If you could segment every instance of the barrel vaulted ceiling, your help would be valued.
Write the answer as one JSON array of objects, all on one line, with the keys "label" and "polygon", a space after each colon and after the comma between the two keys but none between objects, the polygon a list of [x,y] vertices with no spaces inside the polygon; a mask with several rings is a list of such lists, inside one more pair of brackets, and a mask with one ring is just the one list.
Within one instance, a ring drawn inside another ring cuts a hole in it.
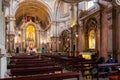
[{"label": "barrel vaulted ceiling", "polygon": [[22,21],[20,20],[22,20],[24,16],[28,15],[37,16],[39,20],[43,21],[47,23],[49,23],[50,19],[50,16],[49,11],[47,7],[48,6],[46,6],[42,3],[36,0],[26,0],[24,1],[19,4],[19,8],[17,10],[15,15],[16,19],[16,24],[20,24],[18,23]]}]

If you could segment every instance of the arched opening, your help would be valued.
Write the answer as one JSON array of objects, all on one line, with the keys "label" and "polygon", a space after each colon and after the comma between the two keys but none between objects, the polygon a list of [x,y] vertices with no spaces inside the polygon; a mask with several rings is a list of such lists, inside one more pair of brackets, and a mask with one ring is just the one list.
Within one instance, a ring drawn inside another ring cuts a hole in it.
[{"label": "arched opening", "polygon": [[45,36],[46,30],[47,30],[51,27],[50,23],[51,25],[52,15],[50,9],[51,9],[48,4],[44,3],[44,1],[30,0],[29,1],[27,0],[22,1],[20,0],[20,1],[17,5],[15,9],[14,15],[16,20],[15,21],[16,26],[15,30],[16,29],[15,31],[17,34],[19,30],[21,32],[20,36],[21,40],[21,42],[19,42],[20,51],[22,52],[26,51],[26,53],[29,52],[29,48],[36,48],[38,52],[42,50],[41,49],[43,45],[42,41],[44,41],[42,40],[48,38]]},{"label": "arched opening", "polygon": [[86,21],[85,34],[85,49],[87,49],[87,51],[94,51],[98,50],[97,47],[97,34],[98,36],[97,31],[97,22],[95,18],[91,18]]}]

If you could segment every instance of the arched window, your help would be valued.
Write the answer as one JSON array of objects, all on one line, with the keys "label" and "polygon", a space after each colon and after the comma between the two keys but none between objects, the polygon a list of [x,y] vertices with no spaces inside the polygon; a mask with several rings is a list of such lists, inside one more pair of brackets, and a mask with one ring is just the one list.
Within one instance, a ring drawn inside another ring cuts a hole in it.
[{"label": "arched window", "polygon": [[88,38],[89,42],[89,49],[95,49],[96,41],[95,43],[96,38],[95,40],[96,37],[95,36],[95,31],[93,30],[92,29],[89,33],[89,40]]},{"label": "arched window", "polygon": [[29,25],[26,29],[26,37],[27,41],[35,41],[35,27],[33,25]]},{"label": "arched window", "polygon": [[85,1],[84,4],[84,10],[88,10],[92,7],[94,6],[94,1]]}]

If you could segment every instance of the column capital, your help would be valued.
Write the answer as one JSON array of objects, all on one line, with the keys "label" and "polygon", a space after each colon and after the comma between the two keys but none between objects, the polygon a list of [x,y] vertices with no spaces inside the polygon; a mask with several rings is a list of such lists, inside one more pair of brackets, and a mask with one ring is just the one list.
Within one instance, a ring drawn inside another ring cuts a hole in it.
[{"label": "column capital", "polygon": [[113,8],[117,10],[117,12],[120,12],[120,0],[106,0],[106,1],[111,3]]},{"label": "column capital", "polygon": [[106,1],[101,0],[97,3],[102,11],[103,12],[107,12],[108,10],[108,2]]},{"label": "column capital", "polygon": [[118,0],[112,0],[110,3],[114,6],[119,6],[120,8],[120,1]]}]

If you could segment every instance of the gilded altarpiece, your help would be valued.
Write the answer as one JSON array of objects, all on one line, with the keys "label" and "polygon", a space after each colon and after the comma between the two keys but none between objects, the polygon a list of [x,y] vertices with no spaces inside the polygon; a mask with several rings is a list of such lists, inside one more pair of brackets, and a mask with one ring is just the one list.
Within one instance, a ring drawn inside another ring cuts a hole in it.
[{"label": "gilded altarpiece", "polygon": [[85,36],[85,49],[89,50],[93,50],[93,51],[97,50],[97,38],[98,40],[97,34],[98,36],[97,31],[98,31],[97,28],[97,22],[95,18],[89,18],[86,22],[85,29],[84,27],[85,34],[84,32]]},{"label": "gilded altarpiece", "polygon": [[41,45],[40,40],[40,35],[41,37],[40,32],[40,25],[35,23],[31,21],[30,21],[26,23],[21,26],[21,32],[22,32],[21,36],[22,42],[21,46],[22,50],[30,48],[33,48],[40,49]]}]

